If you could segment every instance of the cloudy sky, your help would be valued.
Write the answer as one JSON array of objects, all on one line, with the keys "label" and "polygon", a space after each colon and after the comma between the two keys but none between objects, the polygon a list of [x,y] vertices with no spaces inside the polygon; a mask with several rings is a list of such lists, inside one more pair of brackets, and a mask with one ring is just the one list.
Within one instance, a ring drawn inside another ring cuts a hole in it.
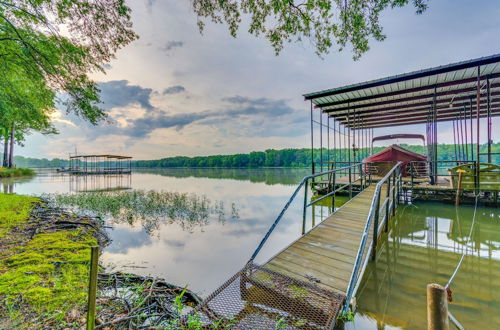
[{"label": "cloudy sky", "polygon": [[[496,0],[430,0],[428,12],[417,16],[412,7],[386,11],[381,19],[388,39],[382,42],[372,42],[370,51],[357,61],[352,61],[352,54],[347,50],[341,53],[333,51],[323,59],[318,58],[308,41],[288,45],[280,56],[276,56],[266,40],[249,35],[243,25],[236,39],[230,37],[225,26],[208,23],[202,36],[198,31],[195,17],[188,0],[128,0],[128,4],[132,7],[134,27],[141,38],[119,52],[116,59],[109,63],[107,73],[93,76],[102,90],[103,107],[109,111],[110,122],[94,127],[59,111],[54,117],[60,134],[56,136],[42,136],[35,133],[27,139],[25,146],[18,149],[20,155],[34,157],[65,157],[76,148],[79,153],[99,152],[129,154],[138,159],[150,159],[180,155],[227,154],[272,148],[307,147],[309,139],[308,105],[301,96],[305,92],[325,89],[458,61],[500,53],[500,6]],[[376,134],[405,132],[424,133],[423,125],[377,130]],[[439,141],[452,142],[450,125],[439,125]]]}]

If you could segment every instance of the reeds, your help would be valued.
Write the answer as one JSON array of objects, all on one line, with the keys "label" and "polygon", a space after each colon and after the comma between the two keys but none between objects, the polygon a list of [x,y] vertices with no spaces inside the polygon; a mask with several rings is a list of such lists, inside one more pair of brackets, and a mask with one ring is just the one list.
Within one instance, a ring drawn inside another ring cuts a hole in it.
[{"label": "reeds", "polygon": [[[89,211],[98,216],[110,218],[114,223],[128,223],[132,225],[140,222],[149,234],[158,229],[161,223],[177,223],[185,230],[191,231],[196,227],[207,225],[212,217],[223,223],[226,219],[223,201],[212,201],[204,195],[199,195],[175,192],[151,190],[133,190],[131,191],[99,192],[88,192],[76,194],[51,194],[43,197],[50,199],[56,206],[70,207],[82,211]],[[231,219],[238,218],[238,212],[236,206],[231,204]]]}]

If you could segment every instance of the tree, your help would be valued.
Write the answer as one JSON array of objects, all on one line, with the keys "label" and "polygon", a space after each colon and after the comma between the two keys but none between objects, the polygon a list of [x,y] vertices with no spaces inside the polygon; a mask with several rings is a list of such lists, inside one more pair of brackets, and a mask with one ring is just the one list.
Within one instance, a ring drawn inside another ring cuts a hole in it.
[{"label": "tree", "polygon": [[0,67],[0,130],[2,134],[4,142],[4,153],[3,166],[13,167],[14,142],[22,143],[26,134],[33,130],[46,134],[57,133],[50,121],[50,115],[54,108],[54,101],[55,93],[47,87],[44,79],[40,76],[33,77],[25,74],[24,68],[14,65],[10,65],[8,71]]},{"label": "tree", "polygon": [[357,59],[369,49],[369,38],[379,41],[386,39],[379,21],[380,13],[385,9],[406,6],[410,1],[414,5],[418,14],[424,12],[427,7],[426,0],[271,0],[192,0],[193,9],[198,17],[198,25],[201,33],[207,19],[213,22],[227,24],[230,34],[235,37],[242,21],[242,17],[246,15],[250,17],[249,33],[258,36],[262,34],[266,37],[278,55],[281,51],[285,43],[307,39],[311,40],[320,56],[329,52],[330,48],[336,43],[339,50],[343,50],[348,44],[352,44],[353,58]]},{"label": "tree", "polygon": [[138,36],[131,30],[130,10],[121,0],[3,0],[0,3],[0,66],[7,67],[14,65],[24,67],[26,74],[32,77],[39,76],[43,77],[48,87],[65,96],[62,102],[68,111],[74,112],[94,124],[106,117],[104,111],[96,105],[100,102],[97,84],[89,78],[88,73],[104,70],[102,66],[112,58],[117,50],[134,40]]},{"label": "tree", "polygon": [[[67,112],[72,112],[94,124],[106,118],[105,112],[98,106],[100,99],[97,84],[88,77],[91,72],[104,71],[103,65],[112,59],[116,51],[138,37],[131,29],[130,10],[121,0],[0,0],[0,74],[5,75],[0,78],[0,126],[4,140],[4,164],[12,166],[14,140],[21,144],[25,135],[34,130],[47,134],[56,132],[50,123],[50,114],[53,110],[55,101],[65,106]],[[10,138],[10,147],[7,145]]]}]

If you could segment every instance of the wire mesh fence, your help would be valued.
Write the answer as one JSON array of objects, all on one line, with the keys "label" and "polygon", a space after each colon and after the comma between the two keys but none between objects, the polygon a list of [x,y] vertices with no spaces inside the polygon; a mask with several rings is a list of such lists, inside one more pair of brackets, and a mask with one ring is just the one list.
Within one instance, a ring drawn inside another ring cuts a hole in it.
[{"label": "wire mesh fence", "polygon": [[335,318],[344,300],[344,296],[321,288],[314,284],[301,281],[278,273],[261,266],[249,263],[209,296],[204,301],[194,312],[206,326],[226,326],[232,329],[273,329],[277,328],[290,329],[320,329],[329,328],[335,322]]}]

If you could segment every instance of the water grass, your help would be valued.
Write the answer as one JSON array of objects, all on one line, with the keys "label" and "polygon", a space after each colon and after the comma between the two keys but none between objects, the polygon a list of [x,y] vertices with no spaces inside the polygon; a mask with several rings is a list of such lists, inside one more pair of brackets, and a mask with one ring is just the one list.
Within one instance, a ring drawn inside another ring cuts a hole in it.
[{"label": "water grass", "polygon": [[[213,216],[221,222],[226,221],[226,216],[223,202],[211,200],[204,195],[199,195],[175,192],[151,190],[134,190],[132,191],[97,192],[88,192],[76,194],[52,194],[43,196],[53,202],[56,206],[73,208],[82,212],[91,212],[93,216],[110,217],[114,223],[126,223],[133,225],[140,222],[146,231],[151,234],[158,229],[161,223],[175,223],[181,226],[184,230],[191,231],[195,228],[206,225]],[[238,210],[233,203],[231,209],[231,219],[238,219]]]},{"label": "water grass", "polygon": [[0,178],[16,177],[29,176],[33,176],[35,175],[35,171],[31,169],[27,168],[12,168],[0,167]]}]

